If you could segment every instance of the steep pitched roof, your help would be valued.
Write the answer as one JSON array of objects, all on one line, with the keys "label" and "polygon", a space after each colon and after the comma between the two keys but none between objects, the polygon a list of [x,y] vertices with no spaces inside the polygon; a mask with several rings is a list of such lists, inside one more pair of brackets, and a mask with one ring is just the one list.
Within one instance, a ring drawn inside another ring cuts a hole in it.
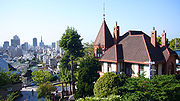
[{"label": "steep pitched roof", "polygon": [[146,46],[143,37],[144,39],[144,35],[143,34],[141,35],[130,35],[125,38],[118,43],[121,44],[122,44],[124,59],[126,61],[131,61],[142,62],[146,62],[150,60],[148,54]]},{"label": "steep pitched roof", "polygon": [[116,44],[114,45],[106,51],[102,58],[100,59],[103,61],[110,60],[108,61],[116,62],[124,60],[123,59],[122,46],[123,45],[118,44],[117,46]]},{"label": "steep pitched roof", "polygon": [[[114,45],[107,50],[104,54],[100,60],[101,61],[107,60],[114,61],[120,61],[120,60],[124,61],[141,62],[145,63],[149,61],[160,62],[165,62],[169,58],[170,54],[174,54],[174,52],[166,47],[160,47],[160,45],[157,45],[157,47],[155,47],[151,44],[151,40],[150,37],[141,31],[130,31],[121,36],[121,38],[118,44],[119,45]],[[116,52],[117,50],[117,54]]]},{"label": "steep pitched roof", "polygon": [[106,23],[105,19],[104,19],[100,29],[96,38],[95,43],[94,41],[94,46],[100,46],[98,45],[103,46],[105,46],[107,48],[111,47],[113,44],[114,43],[113,40],[112,36]]}]

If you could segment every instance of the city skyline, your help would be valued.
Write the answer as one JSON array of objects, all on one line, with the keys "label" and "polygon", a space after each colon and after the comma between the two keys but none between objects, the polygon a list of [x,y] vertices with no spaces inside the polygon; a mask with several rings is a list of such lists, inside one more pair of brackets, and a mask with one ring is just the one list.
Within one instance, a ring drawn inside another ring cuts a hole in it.
[{"label": "city skyline", "polygon": [[38,40],[38,44],[39,44],[41,36],[43,36],[43,40],[46,45],[51,45],[51,43],[60,40],[61,36],[65,31],[68,26],[75,28],[84,40],[82,42],[89,42],[95,40],[95,37],[98,31],[103,19],[103,2],[105,1],[105,19],[112,34],[114,28],[116,20],[120,28],[120,36],[129,30],[140,30],[150,35],[152,28],[155,26],[159,36],[161,36],[162,31],[166,29],[167,37],[170,40],[177,37],[180,37],[180,28],[179,30],[180,22],[180,6],[179,8],[180,1],[176,0],[169,1],[167,0],[161,0],[155,1],[157,0],[145,1],[140,0],[138,1],[134,1],[128,0],[124,1],[114,0],[116,1],[105,0],[96,0],[86,1],[80,0],[64,1],[52,0],[54,1],[44,0],[33,0],[29,1],[17,0],[12,1],[8,0],[4,1],[0,0],[0,7],[1,5],[0,14],[0,36],[1,34],[0,42],[0,46],[3,46],[4,41],[10,41],[14,35],[18,35],[21,40],[21,44],[27,41],[31,46],[33,42],[32,38],[36,37]]}]

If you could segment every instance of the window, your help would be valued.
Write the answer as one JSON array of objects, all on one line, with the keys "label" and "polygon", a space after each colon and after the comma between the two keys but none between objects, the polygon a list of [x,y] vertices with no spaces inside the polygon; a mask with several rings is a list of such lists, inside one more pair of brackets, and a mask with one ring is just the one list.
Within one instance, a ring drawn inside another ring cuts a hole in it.
[{"label": "window", "polygon": [[113,71],[111,69],[111,63],[108,63],[108,72],[109,72]]},{"label": "window", "polygon": [[144,71],[143,65],[139,65],[139,74],[142,74]]}]

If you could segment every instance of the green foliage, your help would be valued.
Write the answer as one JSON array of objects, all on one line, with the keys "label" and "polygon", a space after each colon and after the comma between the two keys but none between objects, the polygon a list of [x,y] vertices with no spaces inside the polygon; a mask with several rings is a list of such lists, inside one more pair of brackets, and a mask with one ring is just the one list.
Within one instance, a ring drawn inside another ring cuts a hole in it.
[{"label": "green foliage", "polygon": [[70,74],[71,75],[69,70],[66,68],[60,68],[60,71],[58,75],[60,79],[61,82],[69,82],[70,80],[70,76],[71,78]]},{"label": "green foliage", "polygon": [[37,81],[40,85],[41,84],[50,80],[51,80],[52,76],[48,71],[39,70],[37,71],[33,71],[32,74],[33,78],[32,76],[33,81]]},{"label": "green foliage", "polygon": [[78,98],[88,96],[94,95],[93,94],[94,83],[99,77],[98,69],[99,71],[101,66],[98,60],[93,57],[89,57],[91,56],[87,57],[87,58],[82,60],[80,63],[79,67],[80,67],[78,71],[78,75],[77,80],[78,78],[77,90],[75,94],[75,97]]},{"label": "green foliage", "polygon": [[180,38],[175,38],[174,40],[173,38],[170,42],[169,48],[173,50],[175,50],[175,41],[176,39],[176,49],[180,49]]},{"label": "green foliage", "polygon": [[5,99],[7,100],[1,99],[1,95],[0,97],[0,101],[14,101],[14,99],[18,97],[17,92],[13,92]]},{"label": "green foliage", "polygon": [[122,87],[120,87],[121,92],[122,90],[122,95],[124,100],[133,101],[131,100],[135,101],[133,100],[137,101],[141,100],[145,100],[149,99],[150,95],[149,97],[150,92],[149,89],[150,85],[149,83],[149,79],[144,77],[143,75],[139,75],[139,77],[135,78],[128,78],[125,83]]},{"label": "green foliage", "polygon": [[124,100],[132,101],[147,100],[159,101],[166,100],[171,100],[175,101],[179,99],[180,91],[180,81],[176,79],[174,75],[157,75],[150,80],[142,76],[135,78],[128,78],[125,83],[124,86],[120,87],[120,89],[122,92],[123,101]]},{"label": "green foliage", "polygon": [[63,48],[64,51],[65,49],[65,51],[70,53],[74,58],[76,58],[80,56],[83,56],[83,46],[81,42],[83,40],[79,38],[81,37],[74,28],[70,28],[68,27],[65,32],[62,36],[61,40],[59,42],[59,46]]},{"label": "green foliage", "polygon": [[60,63],[59,67],[61,68],[65,68],[69,70],[70,70],[70,61],[69,57],[70,59],[70,54],[66,52],[65,52],[64,56],[60,59]]},{"label": "green foliage", "polygon": [[36,91],[38,95],[38,98],[44,97],[42,98],[47,98],[51,96],[51,92],[55,91],[57,89],[51,84],[53,83],[50,83],[49,81],[45,83],[40,85],[37,89]]},{"label": "green foliage", "polygon": [[103,76],[98,79],[94,86],[94,91],[93,89],[95,97],[107,97],[107,96],[112,94],[115,95],[120,94],[121,92],[119,89],[119,87],[123,86],[123,85],[125,81],[125,77],[122,75],[117,74],[119,75],[117,75],[111,72],[108,72],[103,75]]},{"label": "green foliage", "polygon": [[[157,39],[157,44],[158,42],[161,46],[162,42],[162,37],[158,36]],[[169,42],[167,38],[166,39],[167,46],[169,46],[170,43]]]},{"label": "green foliage", "polygon": [[8,84],[12,84],[21,82],[19,78],[20,77],[15,74],[11,73],[11,71],[8,72],[0,71],[0,86],[2,86]]},{"label": "green foliage", "polygon": [[89,43],[87,42],[83,44],[85,45],[84,46],[85,48],[83,52],[84,52],[84,58],[87,58],[89,56],[94,57],[94,48],[93,43]]},{"label": "green foliage", "polygon": [[122,97],[119,95],[111,95],[106,98],[92,97],[85,97],[85,99],[81,98],[76,101],[122,101]]},{"label": "green foliage", "polygon": [[175,76],[176,75],[158,75],[160,76],[156,76],[151,79],[151,82],[152,86],[150,90],[151,92],[151,99],[156,100],[171,100],[175,101],[179,99],[180,99],[180,80],[177,80]]}]

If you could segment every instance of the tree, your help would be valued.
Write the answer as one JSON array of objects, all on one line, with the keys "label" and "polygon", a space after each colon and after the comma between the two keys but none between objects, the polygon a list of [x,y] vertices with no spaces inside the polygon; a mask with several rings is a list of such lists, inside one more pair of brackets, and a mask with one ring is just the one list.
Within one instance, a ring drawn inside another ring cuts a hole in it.
[{"label": "tree", "polygon": [[[170,42],[169,48],[173,50],[180,49],[180,38],[174,38],[176,39],[172,39]],[[176,42],[176,47],[175,45]]]},{"label": "tree", "polygon": [[80,39],[80,36],[74,28],[70,28],[68,27],[62,37],[60,41],[59,42],[59,46],[63,48],[62,49],[66,51],[67,54],[70,54],[71,66],[71,82],[73,83],[72,86],[73,90],[72,90],[74,94],[74,88],[75,90],[74,86],[73,71],[74,70],[73,65],[74,67],[73,62],[73,60],[77,58],[78,57],[84,56],[83,55],[83,47],[82,42],[81,44],[82,39]]},{"label": "tree", "polygon": [[44,97],[42,98],[47,98],[51,96],[51,92],[55,91],[57,89],[51,84],[53,83],[50,83],[49,81],[45,83],[40,85],[37,89],[36,91],[38,95],[38,98]]},{"label": "tree", "polygon": [[94,57],[94,49],[93,42],[91,43],[86,42],[85,44],[84,42],[84,52],[83,50],[84,54],[84,58],[88,57],[89,56]]},{"label": "tree", "polygon": [[77,90],[75,94],[75,97],[78,98],[82,97],[91,96],[93,95],[94,81],[95,83],[98,78],[99,78],[99,74],[98,71],[99,71],[101,66],[98,60],[93,57],[89,57],[91,56],[87,57],[87,58],[82,60],[80,63],[79,67],[80,67],[78,71],[78,77]]},{"label": "tree", "polygon": [[0,71],[0,87],[7,84],[13,84],[21,82],[21,80],[20,80],[18,75],[11,73],[11,71],[6,72],[2,71]]},{"label": "tree", "polygon": [[112,94],[115,95],[119,94],[121,93],[119,89],[120,87],[124,85],[125,80],[125,76],[121,75],[117,74],[119,75],[117,75],[111,72],[108,72],[106,73],[101,77],[98,79],[94,86],[94,89],[93,89],[95,97],[107,97],[107,96]]},{"label": "tree", "polygon": [[33,80],[39,82],[37,83],[41,84],[50,80],[51,80],[52,76],[48,71],[39,70],[37,71],[33,71],[32,74],[33,77],[32,78]]},{"label": "tree", "polygon": [[60,68],[59,74],[58,75],[60,79],[61,82],[69,82],[71,78],[70,79],[71,75],[70,71],[66,68]]},{"label": "tree", "polygon": [[[158,36],[157,39],[157,44],[158,42],[161,46],[162,42],[162,37]],[[169,42],[167,38],[166,37],[167,48],[169,46]]]},{"label": "tree", "polygon": [[61,82],[69,82],[71,78],[70,69],[71,68],[70,64],[70,60],[69,57],[70,59],[70,54],[69,54],[65,52],[65,55],[60,59],[60,63],[59,67],[60,67],[59,75],[58,75],[60,79]]}]

